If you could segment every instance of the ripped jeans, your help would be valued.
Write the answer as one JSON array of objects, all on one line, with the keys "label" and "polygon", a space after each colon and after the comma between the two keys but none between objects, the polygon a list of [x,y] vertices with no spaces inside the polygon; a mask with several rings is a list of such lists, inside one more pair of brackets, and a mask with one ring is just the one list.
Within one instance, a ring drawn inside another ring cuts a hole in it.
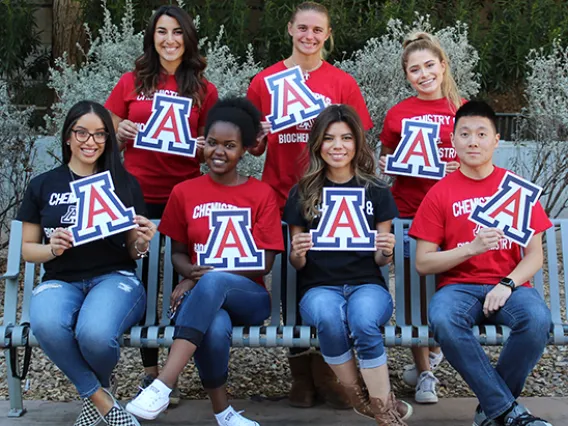
[{"label": "ripped jeans", "polygon": [[111,374],[120,357],[119,339],[123,333],[139,322],[145,310],[146,296],[144,288],[134,273],[130,271],[119,271],[76,282],[66,282],[55,280],[45,281],[34,289],[30,307],[30,319],[31,329],[43,351],[74,384],[82,398],[89,397],[101,387],[109,387]]}]

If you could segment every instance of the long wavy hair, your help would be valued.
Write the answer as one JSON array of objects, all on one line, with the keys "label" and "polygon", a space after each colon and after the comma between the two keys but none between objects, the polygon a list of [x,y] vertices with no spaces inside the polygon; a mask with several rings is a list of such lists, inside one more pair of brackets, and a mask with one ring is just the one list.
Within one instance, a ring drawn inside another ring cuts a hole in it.
[{"label": "long wavy hair", "polygon": [[320,155],[325,135],[330,126],[335,123],[342,122],[347,124],[353,134],[355,143],[355,153],[351,163],[351,167],[353,175],[361,186],[367,187],[372,184],[382,186],[386,185],[376,177],[376,167],[374,155],[366,140],[362,122],[356,111],[350,106],[341,104],[328,106],[314,121],[307,145],[307,149],[309,156],[309,164],[306,172],[299,182],[298,188],[302,214],[308,221],[319,215],[319,209],[322,199],[322,193],[326,178],[327,164]]},{"label": "long wavy hair", "polygon": [[437,57],[440,62],[445,64],[446,67],[441,85],[442,94],[448,101],[454,112],[462,105],[462,99],[452,74],[450,62],[446,53],[435,36],[424,32],[416,32],[407,36],[403,43],[403,51],[401,59],[402,68],[406,76],[409,55],[417,51],[427,50]]},{"label": "long wavy hair", "polygon": [[112,177],[116,193],[126,206],[132,206],[134,199],[129,185],[130,180],[127,172],[122,164],[115,132],[112,120],[109,111],[97,102],[85,100],[79,102],[72,106],[66,116],[63,126],[61,136],[61,142],[63,163],[67,164],[70,162],[72,155],[71,149],[67,142],[70,140],[72,130],[80,118],[87,114],[93,113],[99,117],[103,123],[105,130],[108,134],[108,138],[104,145],[104,149],[102,155],[97,159],[96,168],[96,173],[100,172],[109,171]]},{"label": "long wavy hair", "polygon": [[182,96],[192,98],[199,107],[205,95],[206,87],[204,80],[204,71],[206,67],[206,60],[199,52],[197,31],[189,14],[178,6],[165,5],[158,8],[150,20],[145,32],[143,42],[143,54],[136,59],[134,72],[136,84],[136,93],[150,97],[154,94],[158,87],[167,77],[161,65],[159,56],[154,46],[154,36],[157,22],[161,16],[166,15],[171,17],[178,21],[183,33],[184,51],[181,63],[174,74],[178,88],[178,93]]}]

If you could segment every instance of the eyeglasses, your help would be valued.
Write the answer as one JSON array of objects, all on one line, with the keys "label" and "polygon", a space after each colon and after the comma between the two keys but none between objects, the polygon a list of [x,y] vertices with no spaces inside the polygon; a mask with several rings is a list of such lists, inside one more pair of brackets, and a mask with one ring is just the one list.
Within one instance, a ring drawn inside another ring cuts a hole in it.
[{"label": "eyeglasses", "polygon": [[85,130],[81,129],[76,130],[75,129],[71,130],[75,135],[76,138],[79,143],[86,143],[90,137],[93,137],[94,142],[98,144],[103,144],[107,141],[109,134],[103,131],[101,132],[91,133]]}]

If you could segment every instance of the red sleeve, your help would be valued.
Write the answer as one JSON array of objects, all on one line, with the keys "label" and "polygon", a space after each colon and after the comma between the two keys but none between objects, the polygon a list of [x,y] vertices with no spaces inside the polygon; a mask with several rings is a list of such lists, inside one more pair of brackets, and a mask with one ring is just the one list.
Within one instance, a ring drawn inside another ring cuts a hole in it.
[{"label": "red sleeve", "polygon": [[410,236],[416,239],[420,239],[434,243],[440,246],[445,239],[445,232],[443,208],[438,197],[430,191],[426,195],[420,205],[412,223],[409,233]]},{"label": "red sleeve", "polygon": [[215,85],[209,82],[207,84],[207,92],[200,111],[198,125],[198,129],[205,127],[207,117],[208,113],[213,106],[218,100],[218,91]]},{"label": "red sleeve", "polygon": [[354,79],[350,77],[352,82],[351,85],[352,86],[344,100],[343,104],[344,103],[351,106],[356,110],[359,115],[365,130],[369,130],[373,127],[373,123],[367,108],[366,104],[359,87]]},{"label": "red sleeve", "polygon": [[128,106],[126,102],[127,97],[126,92],[128,90],[134,90],[134,88],[130,82],[132,79],[131,73],[127,73],[122,76],[110,94],[105,103],[105,108],[120,118],[125,119],[128,117]]},{"label": "red sleeve", "polygon": [[256,215],[256,221],[253,227],[253,238],[258,248],[267,250],[284,251],[284,246],[282,229],[280,217],[280,210],[277,202],[275,193],[271,188],[267,188],[267,195],[264,199]]},{"label": "red sleeve", "polygon": [[536,234],[543,232],[549,228],[553,226],[552,223],[541,205],[540,201],[538,201],[533,208],[532,213],[530,227],[534,230]]},{"label": "red sleeve", "polygon": [[174,187],[167,203],[159,225],[159,231],[176,241],[188,245],[189,243],[187,233],[188,226],[186,220],[184,200],[183,194],[180,190],[180,184]]},{"label": "red sleeve", "polygon": [[256,75],[251,82],[247,91],[247,97],[255,106],[262,114],[262,104],[261,97],[259,91],[259,83],[260,79]]},{"label": "red sleeve", "polygon": [[387,112],[383,125],[383,128],[380,134],[379,138],[382,144],[388,148],[395,149],[400,141],[400,136],[401,136],[398,132],[394,131],[392,125],[395,119],[393,116],[392,109]]}]

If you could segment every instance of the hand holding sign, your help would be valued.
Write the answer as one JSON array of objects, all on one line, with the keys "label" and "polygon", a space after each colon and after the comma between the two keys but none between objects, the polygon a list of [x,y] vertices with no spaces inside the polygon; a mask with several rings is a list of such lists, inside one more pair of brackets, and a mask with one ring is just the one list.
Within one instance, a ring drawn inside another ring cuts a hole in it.
[{"label": "hand holding sign", "polygon": [[315,95],[306,84],[300,66],[295,66],[272,75],[265,78],[265,82],[271,97],[271,112],[266,118],[271,123],[271,132],[277,132],[297,125],[308,120],[315,118],[325,108],[325,104],[323,100]]},{"label": "hand holding sign", "polygon": [[109,170],[71,182],[70,187],[77,200],[77,219],[76,224],[69,227],[74,239],[74,245],[77,246],[137,227],[134,218],[135,213],[132,207],[126,208],[114,191],[114,187]]},{"label": "hand holding sign", "polygon": [[476,206],[469,216],[470,220],[483,227],[502,229],[505,237],[525,248],[535,231],[530,226],[533,208],[541,194],[542,188],[508,171],[507,171],[502,180],[496,193],[484,203]]},{"label": "hand holding sign", "polygon": [[375,239],[377,231],[370,229],[364,214],[365,198],[365,192],[363,188],[323,188],[322,218],[316,230],[311,230],[313,244],[312,250],[341,251],[376,251],[376,245]]},{"label": "hand holding sign", "polygon": [[446,163],[441,161],[436,144],[436,142],[439,138],[440,125],[437,123],[431,123],[418,120],[404,119],[402,123],[402,138],[394,153],[386,156],[385,173],[406,176],[419,177],[438,180],[444,178]]},{"label": "hand holding sign", "polygon": [[265,266],[265,260],[264,251],[257,248],[251,232],[251,208],[241,208],[240,209],[222,210],[212,209],[209,218],[209,224],[211,231],[203,253],[197,253],[197,265],[214,267],[216,271],[255,270],[263,270]]},{"label": "hand holding sign", "polygon": [[192,106],[192,99],[155,93],[152,106],[152,113],[147,123],[141,127],[134,140],[134,147],[149,150],[190,157],[196,157],[197,145],[196,139],[192,137],[189,125],[189,118]]}]

